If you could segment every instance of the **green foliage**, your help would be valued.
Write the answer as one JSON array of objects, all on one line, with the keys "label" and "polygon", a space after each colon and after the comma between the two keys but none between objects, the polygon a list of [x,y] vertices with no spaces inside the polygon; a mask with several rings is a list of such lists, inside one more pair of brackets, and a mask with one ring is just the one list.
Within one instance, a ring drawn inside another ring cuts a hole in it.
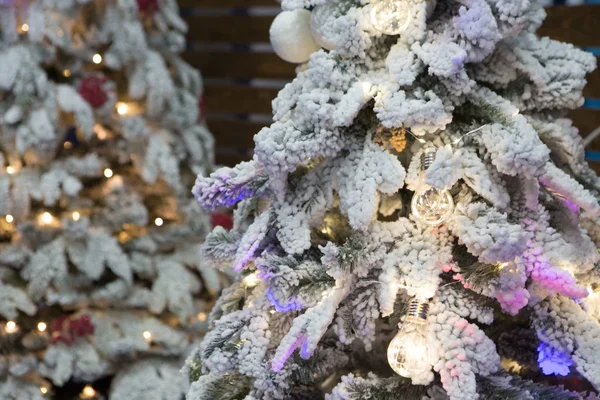
[{"label": "green foliage", "polygon": [[453,258],[460,268],[461,274],[466,282],[474,289],[480,289],[488,287],[490,283],[499,278],[500,274],[500,269],[498,266],[479,262],[477,258],[468,252],[467,248],[462,245],[455,245],[453,248]]},{"label": "green foliage", "polygon": [[191,361],[189,367],[189,377],[190,383],[197,381],[202,375],[202,370],[203,366],[201,361],[199,355],[196,355]]},{"label": "green foliage", "polygon": [[218,225],[212,232],[208,234],[202,247],[202,252],[206,257],[217,260],[225,260],[234,258],[238,248],[241,237],[239,233],[232,231],[228,231]]},{"label": "green foliage", "polygon": [[470,123],[474,120],[480,121],[483,123],[499,123],[503,125],[508,126],[512,124],[511,118],[503,113],[499,108],[487,103],[479,103],[467,102],[458,109],[454,114],[460,116],[461,120]]},{"label": "green foliage", "polygon": [[380,378],[371,374],[365,379],[357,378],[352,380],[347,386],[346,390],[350,397],[348,398],[359,400],[365,399],[376,400],[396,400],[400,398],[403,400],[422,400],[426,393],[426,387],[418,385],[412,385],[410,380],[396,376],[388,378]]},{"label": "green foliage", "polygon": [[562,387],[550,386],[543,385],[514,376],[510,376],[505,374],[499,374],[491,377],[479,377],[478,382],[478,393],[487,400],[581,400],[585,398],[584,395],[566,390]]},{"label": "green foliage", "polygon": [[[190,392],[192,395],[193,400],[242,400],[250,393],[252,381],[247,376],[236,373],[231,374],[225,374],[217,377],[210,375],[203,376],[196,384],[199,390],[194,390],[194,387]],[[188,393],[188,399],[191,397]]]},{"label": "green foliage", "polygon": [[344,245],[339,248],[338,260],[343,269],[346,269],[351,271],[355,270],[358,265],[364,257],[365,248],[364,245],[364,241],[360,237],[356,235],[352,235],[345,241]]}]

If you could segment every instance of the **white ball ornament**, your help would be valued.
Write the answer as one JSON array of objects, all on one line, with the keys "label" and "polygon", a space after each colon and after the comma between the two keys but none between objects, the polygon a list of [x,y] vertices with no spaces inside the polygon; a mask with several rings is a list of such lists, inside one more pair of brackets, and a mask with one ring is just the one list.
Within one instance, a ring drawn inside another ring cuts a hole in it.
[{"label": "white ball ornament", "polygon": [[277,15],[270,28],[270,40],[275,53],[284,60],[293,63],[302,63],[309,60],[310,55],[321,48],[316,42],[311,33],[310,24],[311,12],[304,9],[285,11]]},{"label": "white ball ornament", "polygon": [[313,37],[320,46],[328,50],[333,50],[336,48],[334,34],[331,30],[332,24],[338,16],[339,12],[337,3],[325,3],[327,4],[317,6],[313,9],[310,22],[310,26]]}]

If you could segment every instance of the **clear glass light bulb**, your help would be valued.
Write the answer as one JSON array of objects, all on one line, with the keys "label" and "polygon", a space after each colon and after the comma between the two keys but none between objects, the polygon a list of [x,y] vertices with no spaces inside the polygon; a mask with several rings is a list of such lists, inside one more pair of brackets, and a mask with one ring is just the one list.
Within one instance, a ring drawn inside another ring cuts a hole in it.
[{"label": "clear glass light bulb", "polygon": [[406,30],[410,24],[412,17],[411,2],[404,0],[381,0],[374,3],[371,10],[371,18],[373,26],[379,31],[388,35],[396,35],[400,34]]},{"label": "clear glass light bulb", "polygon": [[442,223],[452,215],[454,208],[454,203],[453,198],[448,190],[443,190],[425,185],[421,185],[422,189],[414,194],[411,203],[411,211],[414,216],[424,223],[434,226]]},{"label": "clear glass light bulb", "polygon": [[398,333],[390,343],[387,352],[388,361],[392,369],[398,374],[404,377],[410,378],[425,372],[431,369],[431,350],[427,338],[427,323],[421,323],[405,322]]}]

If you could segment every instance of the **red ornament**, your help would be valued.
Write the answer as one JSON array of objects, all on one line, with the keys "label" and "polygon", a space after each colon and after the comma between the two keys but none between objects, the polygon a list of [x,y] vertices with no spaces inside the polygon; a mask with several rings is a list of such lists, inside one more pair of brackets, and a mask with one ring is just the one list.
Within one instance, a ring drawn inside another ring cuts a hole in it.
[{"label": "red ornament", "polygon": [[211,223],[213,228],[217,226],[220,226],[227,230],[229,230],[233,228],[233,220],[230,214],[222,213],[213,213],[211,216]]},{"label": "red ornament", "polygon": [[71,344],[78,338],[87,336],[93,334],[95,330],[90,318],[88,315],[83,315],[79,317],[65,315],[58,318],[52,322],[51,330],[52,338],[52,343],[55,344],[61,342],[67,344]]},{"label": "red ornament", "polygon": [[137,0],[138,8],[142,14],[148,15],[152,15],[153,14],[160,9],[159,8],[158,0]]},{"label": "red ornament", "polygon": [[104,105],[108,99],[108,94],[107,94],[103,85],[109,80],[105,77],[96,75],[92,75],[83,79],[79,85],[78,90],[79,94],[94,108],[98,108]]}]

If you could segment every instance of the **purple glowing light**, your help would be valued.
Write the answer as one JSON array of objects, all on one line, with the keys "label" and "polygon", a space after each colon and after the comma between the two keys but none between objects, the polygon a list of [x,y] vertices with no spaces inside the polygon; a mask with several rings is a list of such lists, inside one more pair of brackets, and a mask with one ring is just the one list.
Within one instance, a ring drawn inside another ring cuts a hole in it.
[{"label": "purple glowing light", "polygon": [[538,363],[542,371],[546,375],[553,375],[566,376],[570,373],[570,368],[573,364],[569,354],[565,352],[563,352],[547,343],[541,342],[538,348]]},{"label": "purple glowing light", "polygon": [[302,345],[307,342],[307,336],[301,336],[291,345],[280,359],[272,359],[272,370],[275,372],[280,372],[283,367],[285,363],[291,356],[296,349]]},{"label": "purple glowing light", "polygon": [[267,296],[271,304],[275,307],[276,311],[281,312],[285,312],[302,309],[301,303],[296,300],[291,299],[285,304],[281,304],[279,300],[275,298],[274,294],[272,292],[272,287],[268,287]]}]

